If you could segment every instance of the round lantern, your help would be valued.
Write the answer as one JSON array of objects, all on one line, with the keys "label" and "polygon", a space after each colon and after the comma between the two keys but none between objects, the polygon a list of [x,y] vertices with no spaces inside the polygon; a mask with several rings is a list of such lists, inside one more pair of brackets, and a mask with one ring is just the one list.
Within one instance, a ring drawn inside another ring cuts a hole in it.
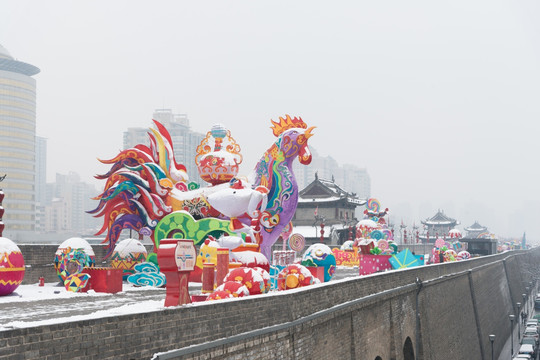
[{"label": "round lantern", "polygon": [[217,300],[232,298],[233,298],[233,296],[230,292],[223,290],[219,291],[215,291],[208,296],[206,300],[206,301]]},{"label": "round lantern", "polygon": [[[230,132],[222,124],[215,124],[205,138],[197,148],[197,155],[195,159],[198,169],[200,177],[205,181],[214,185],[221,184],[230,181],[238,174],[239,166],[242,161],[242,157],[239,152],[240,148],[236,143],[234,139],[230,136]],[[214,146],[213,152],[210,144],[213,140]]]},{"label": "round lantern", "polygon": [[336,268],[336,260],[335,256],[330,247],[326,246],[328,245],[317,243],[319,244],[314,244],[309,247],[304,254],[303,261],[311,259],[316,266],[324,267],[324,281],[326,282],[330,281],[335,272]]},{"label": "round lantern", "polygon": [[143,244],[139,240],[133,239],[126,239],[117,243],[113,251],[110,264],[112,268],[123,270],[123,279],[126,280],[128,276],[135,273],[134,269],[135,265],[146,261],[147,255],[147,251]]},{"label": "round lantern", "polygon": [[63,262],[64,258],[67,254],[73,250],[83,251],[88,256],[90,260],[90,264],[85,264],[85,266],[91,267],[95,266],[95,254],[92,248],[88,242],[82,238],[74,237],[68,239],[61,243],[57,250],[55,254],[54,263],[55,268],[60,279],[63,283],[64,280],[60,274],[60,266]]},{"label": "round lantern", "polygon": [[0,296],[8,295],[15,291],[22,282],[25,272],[25,267],[22,253],[16,244],[9,239],[0,236]]},{"label": "round lantern", "polygon": [[305,286],[310,285],[314,283],[313,277],[311,273],[305,266],[298,264],[291,264],[279,272],[278,277],[278,289],[281,290],[291,289]]},{"label": "round lantern", "polygon": [[264,288],[262,289],[262,293],[266,293],[270,291],[271,285],[271,278],[269,272],[264,269],[260,267],[255,267],[254,270],[258,272],[261,276],[263,279],[264,284]]},{"label": "round lantern", "polygon": [[224,278],[224,282],[231,281],[235,281],[240,283],[248,288],[250,295],[261,294],[265,288],[264,281],[262,277],[255,269],[246,267],[240,267],[230,271]]},{"label": "round lantern", "polygon": [[341,245],[340,250],[353,250],[353,246],[354,242],[353,240],[347,240]]},{"label": "round lantern", "polygon": [[220,291],[224,291],[228,292],[234,297],[240,297],[247,296],[249,295],[249,291],[247,287],[239,282],[233,281],[227,281],[222,284],[215,289],[215,292]]}]

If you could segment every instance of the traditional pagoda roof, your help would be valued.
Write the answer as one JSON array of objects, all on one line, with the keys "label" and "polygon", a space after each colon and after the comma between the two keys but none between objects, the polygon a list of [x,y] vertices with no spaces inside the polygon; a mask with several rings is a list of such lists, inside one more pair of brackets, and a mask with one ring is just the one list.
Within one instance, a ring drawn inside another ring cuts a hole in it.
[{"label": "traditional pagoda roof", "polygon": [[464,229],[467,231],[470,232],[485,232],[488,230],[487,227],[480,225],[476,220],[475,223],[469,227]]},{"label": "traditional pagoda roof", "polygon": [[457,220],[454,219],[447,216],[440,210],[438,210],[438,212],[432,217],[423,221],[422,220],[422,224],[427,225],[451,225],[453,226],[457,224]]},{"label": "traditional pagoda roof", "polygon": [[358,206],[364,205],[367,201],[364,199],[359,199],[355,193],[350,193],[344,190],[332,180],[321,179],[316,176],[314,181],[311,183],[299,193],[299,203],[316,202],[329,202],[338,201],[344,199],[349,203]]}]

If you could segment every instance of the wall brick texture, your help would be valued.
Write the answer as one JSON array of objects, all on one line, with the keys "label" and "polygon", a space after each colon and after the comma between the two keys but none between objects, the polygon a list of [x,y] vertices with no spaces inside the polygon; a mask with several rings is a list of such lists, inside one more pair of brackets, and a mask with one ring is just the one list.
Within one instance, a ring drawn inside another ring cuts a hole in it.
[{"label": "wall brick texture", "polygon": [[[540,263],[540,248],[526,251],[515,251],[458,262],[433,265],[334,281],[314,287],[280,293],[276,296],[252,296],[230,302],[211,302],[198,305],[162,309],[158,311],[21,329],[0,331],[0,359],[150,359],[157,353],[180,349],[186,353],[176,358],[200,359],[375,359],[378,355],[381,359],[409,360],[404,347],[411,342],[416,356],[416,302],[418,293],[419,317],[418,359],[480,359],[490,353],[489,333],[495,333],[499,339],[510,336],[508,314],[517,312],[513,304],[521,300],[529,281],[537,281],[528,269]],[[33,265],[28,273],[41,268],[30,263],[45,265],[51,261],[50,250],[39,248],[32,250],[22,245],[26,263]],[[284,325],[274,331],[253,335],[249,333],[274,325]],[[212,341],[229,338],[243,334],[236,342],[224,341],[212,346]],[[205,344],[206,348],[191,353],[188,347]],[[421,289],[414,283],[417,278],[423,281]],[[495,341],[496,354],[503,344]]]}]

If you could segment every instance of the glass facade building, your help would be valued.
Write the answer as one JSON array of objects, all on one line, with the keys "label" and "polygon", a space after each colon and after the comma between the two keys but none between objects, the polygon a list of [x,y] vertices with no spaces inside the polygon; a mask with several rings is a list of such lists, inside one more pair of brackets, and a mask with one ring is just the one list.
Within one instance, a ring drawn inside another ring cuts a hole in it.
[{"label": "glass facade building", "polygon": [[3,235],[13,240],[20,240],[35,232],[35,215],[36,191],[35,187],[36,165],[35,153],[36,139],[36,81],[31,77],[41,72],[37,67],[14,59],[5,48],[0,45],[0,175],[8,174],[6,179],[0,184],[6,194],[3,204],[5,211],[3,221],[6,226]]}]

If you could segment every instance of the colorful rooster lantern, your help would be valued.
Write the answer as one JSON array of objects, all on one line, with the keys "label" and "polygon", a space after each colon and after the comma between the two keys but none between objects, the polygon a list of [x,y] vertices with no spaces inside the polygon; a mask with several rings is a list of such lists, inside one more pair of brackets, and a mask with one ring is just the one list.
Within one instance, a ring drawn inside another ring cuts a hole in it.
[{"label": "colorful rooster lantern", "polygon": [[133,239],[126,239],[117,243],[111,257],[110,267],[123,270],[123,280],[127,280],[127,277],[135,273],[134,269],[135,265],[146,261],[147,255],[147,251],[143,244],[139,240]]},{"label": "colorful rooster lantern", "polygon": [[[221,184],[228,182],[238,174],[239,166],[242,161],[242,157],[240,153],[240,147],[231,136],[230,131],[220,124],[215,124],[197,148],[197,154],[195,159],[201,179],[213,185]],[[213,142],[213,150],[211,145]]]},{"label": "colorful rooster lantern", "polygon": [[248,290],[250,295],[260,294],[264,291],[265,287],[264,281],[262,277],[255,269],[244,267],[240,267],[230,271],[224,279],[224,282],[235,281],[241,284],[246,286]]},{"label": "colorful rooster lantern", "polygon": [[311,273],[305,266],[298,264],[291,264],[279,272],[278,277],[278,290],[284,290],[297,288],[310,285],[314,283],[314,279]]},{"label": "colorful rooster lantern", "polygon": [[307,266],[311,266],[324,267],[324,281],[326,282],[330,281],[335,272],[336,268],[336,260],[335,256],[332,251],[327,245],[323,244],[312,244],[306,251],[302,259],[302,265]]},{"label": "colorful rooster lantern", "polygon": [[[106,180],[103,192],[95,198],[99,201],[98,207],[88,212],[104,219],[103,225],[96,235],[107,232],[105,241],[109,244],[106,257],[110,256],[123,229],[129,229],[148,236],[154,241],[154,248],[159,248],[160,240],[168,238],[179,238],[192,239],[198,247],[209,235],[220,236],[215,232],[244,236],[247,242],[256,243],[267,259],[271,258],[272,247],[294,216],[298,203],[298,187],[293,170],[293,164],[296,158],[303,165],[309,164],[312,158],[308,145],[314,127],[310,127],[300,118],[287,115],[272,123],[272,131],[276,139],[262,156],[249,177],[249,181],[237,181],[236,169],[241,160],[239,146],[231,139],[227,130],[221,126],[215,126],[197,149],[196,161],[202,177],[213,185],[202,188],[189,179],[185,166],[177,163],[174,157],[172,138],[166,128],[159,121],[154,121],[156,129],[150,129],[150,146],[143,144],[124,150],[112,159],[100,161],[111,166],[110,171],[96,178]],[[195,232],[193,224],[182,214],[183,210],[200,221],[211,220],[204,223],[218,226],[205,233]],[[201,237],[196,238],[188,234],[193,232]]]},{"label": "colorful rooster lantern", "polygon": [[25,268],[23,256],[21,251],[15,243],[9,239],[4,237],[0,237],[0,296],[8,295],[15,291],[22,282],[25,274]]},{"label": "colorful rooster lantern", "polygon": [[76,237],[74,237],[66,240],[59,246],[55,254],[54,263],[55,268],[59,277],[62,282],[66,279],[62,277],[60,273],[60,266],[63,262],[64,258],[67,254],[73,250],[77,250],[83,252],[87,255],[89,259],[89,263],[83,265],[86,267],[91,267],[95,266],[95,254],[92,248],[88,242],[84,239]]}]

